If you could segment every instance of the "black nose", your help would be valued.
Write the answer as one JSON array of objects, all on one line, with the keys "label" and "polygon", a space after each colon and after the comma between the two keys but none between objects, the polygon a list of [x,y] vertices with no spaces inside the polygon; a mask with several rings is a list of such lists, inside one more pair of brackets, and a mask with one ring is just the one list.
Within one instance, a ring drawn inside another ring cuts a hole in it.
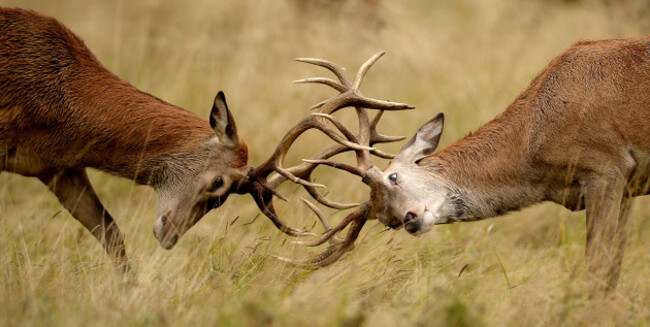
[{"label": "black nose", "polygon": [[407,223],[413,220],[417,217],[414,213],[410,212],[408,212],[405,217],[405,223]]},{"label": "black nose", "polygon": [[419,222],[414,220],[410,222],[405,225],[405,229],[408,233],[413,234],[419,231],[420,227],[420,223]]}]

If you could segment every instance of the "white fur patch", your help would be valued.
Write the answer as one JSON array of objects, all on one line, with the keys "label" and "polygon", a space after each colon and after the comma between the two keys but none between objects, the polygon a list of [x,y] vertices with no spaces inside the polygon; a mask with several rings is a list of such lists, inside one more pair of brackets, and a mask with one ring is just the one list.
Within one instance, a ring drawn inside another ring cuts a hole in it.
[{"label": "white fur patch", "polygon": [[435,224],[436,220],[432,213],[428,211],[424,211],[426,212],[423,215],[423,224],[426,225],[431,225]]}]

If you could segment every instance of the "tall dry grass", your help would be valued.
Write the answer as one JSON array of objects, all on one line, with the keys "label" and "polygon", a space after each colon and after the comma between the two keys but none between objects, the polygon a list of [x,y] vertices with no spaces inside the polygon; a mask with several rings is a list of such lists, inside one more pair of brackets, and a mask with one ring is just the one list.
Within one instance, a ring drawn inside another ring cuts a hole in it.
[{"label": "tall dry grass", "polygon": [[[13,326],[158,325],[462,326],[647,325],[650,318],[650,223],[648,198],[636,200],[621,280],[614,299],[603,302],[588,302],[580,272],[585,234],[584,213],[571,213],[555,205],[543,204],[493,220],[439,227],[417,239],[401,231],[386,231],[374,221],[367,224],[355,250],[333,266],[313,272],[278,264],[270,255],[306,256],[316,254],[293,246],[258,212],[250,198],[232,196],[224,206],[206,216],[171,252],[160,249],[151,232],[155,214],[155,199],[151,190],[96,171],[90,176],[99,195],[126,235],[127,249],[137,273],[137,282],[125,283],[106,260],[100,246],[36,180],[4,173],[0,175],[0,324]],[[578,40],[637,36],[650,32],[650,7],[643,1],[439,1],[419,0],[374,2],[301,0],[267,1],[0,1],[1,5],[28,8],[57,17],[79,35],[109,69],[138,88],[206,117],[216,91],[225,90],[241,134],[250,146],[250,163],[260,163],[288,128],[306,114],[309,106],[332,94],[319,86],[293,86],[291,80],[323,73],[318,69],[291,62],[292,57],[321,56],[353,69],[379,49],[389,52],[368,75],[362,87],[366,95],[412,103],[418,110],[387,115],[380,128],[394,135],[411,135],[424,122],[442,110],[448,118],[441,146],[449,144],[503,111],[553,57]],[[319,171],[319,179],[329,185],[334,199],[363,201],[368,191],[357,181],[324,169]],[[281,205],[282,216],[296,226],[311,226],[315,218],[298,202],[295,186],[281,189],[292,197],[291,203]],[[289,161],[294,163],[327,140],[312,132],[292,151]],[[400,145],[385,146],[394,153]]]}]

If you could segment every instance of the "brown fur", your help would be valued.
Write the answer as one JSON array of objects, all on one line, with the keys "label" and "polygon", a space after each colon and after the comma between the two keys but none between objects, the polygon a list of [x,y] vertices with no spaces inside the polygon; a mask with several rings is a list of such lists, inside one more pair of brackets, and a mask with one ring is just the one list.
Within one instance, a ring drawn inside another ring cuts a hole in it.
[{"label": "brown fur", "polygon": [[[650,152],[650,139],[647,135],[647,123],[650,119],[650,36],[636,39],[579,42],[552,61],[506,111],[474,133],[437,153],[422,160],[421,164],[436,166],[457,185],[467,185],[484,195],[507,187],[506,198],[516,199],[525,198],[527,202],[554,201],[573,209],[580,209],[584,203],[578,199],[566,197],[565,188],[579,187],[579,180],[592,173],[619,174],[626,177],[630,174],[629,159],[638,156],[636,152]],[[512,188],[520,190],[512,195]],[[647,173],[637,177],[648,177]]]}]

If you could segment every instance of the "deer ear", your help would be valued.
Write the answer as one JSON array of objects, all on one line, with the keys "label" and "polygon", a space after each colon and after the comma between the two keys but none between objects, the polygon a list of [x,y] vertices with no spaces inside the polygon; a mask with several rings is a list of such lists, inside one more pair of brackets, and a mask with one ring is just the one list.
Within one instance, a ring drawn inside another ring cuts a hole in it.
[{"label": "deer ear", "polygon": [[395,158],[396,161],[407,162],[416,162],[434,152],[434,151],[438,145],[441,134],[442,134],[444,122],[444,117],[443,113],[440,113],[426,123],[418,130],[416,134],[409,142],[405,144]]},{"label": "deer ear", "polygon": [[211,126],[221,143],[230,146],[237,146],[238,142],[238,138],[237,131],[234,119],[228,108],[224,93],[220,90],[214,100],[214,103],[210,114],[209,121]]}]

